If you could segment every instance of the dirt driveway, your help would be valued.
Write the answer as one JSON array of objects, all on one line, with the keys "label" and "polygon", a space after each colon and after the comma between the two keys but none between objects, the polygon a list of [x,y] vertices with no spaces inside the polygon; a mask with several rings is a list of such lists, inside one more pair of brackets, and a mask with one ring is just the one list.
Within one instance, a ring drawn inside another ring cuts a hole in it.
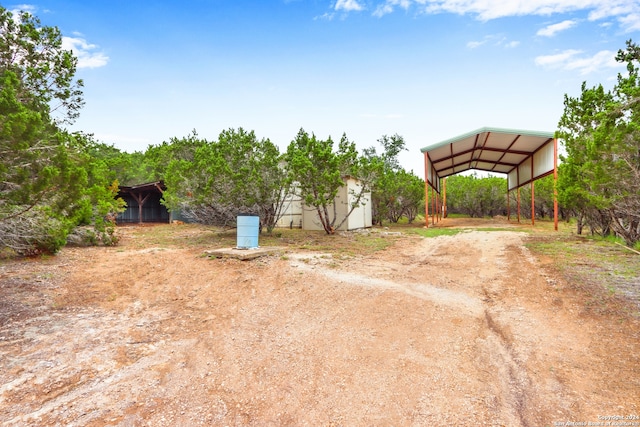
[{"label": "dirt driveway", "polygon": [[401,426],[488,425],[494,426],[597,425],[640,425],[640,327],[637,317],[593,315],[585,311],[583,297],[540,264],[523,245],[524,232],[470,230],[456,235],[428,239],[397,235],[393,246],[371,256],[339,257],[303,250],[247,261],[202,258],[202,248],[147,246],[129,229],[118,248],[66,248],[56,258],[0,263],[0,426],[234,426]]}]

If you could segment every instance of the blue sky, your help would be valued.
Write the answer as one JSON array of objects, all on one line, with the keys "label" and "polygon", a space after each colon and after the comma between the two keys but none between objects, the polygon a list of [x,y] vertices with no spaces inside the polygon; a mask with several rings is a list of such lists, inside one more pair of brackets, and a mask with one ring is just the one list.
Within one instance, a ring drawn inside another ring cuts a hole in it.
[{"label": "blue sky", "polygon": [[624,48],[626,39],[640,42],[640,3],[636,0],[276,0],[123,1],[45,0],[27,4],[2,4],[9,10],[27,10],[39,17],[45,25],[57,26],[63,32],[66,47],[79,57],[78,77],[83,79],[86,104],[72,129],[94,134],[97,139],[127,151],[143,151],[150,145],[189,135],[194,128],[200,137],[215,140],[222,129],[242,127],[274,142],[284,151],[301,127],[321,138],[330,136],[337,142],[344,132],[360,149],[376,145],[381,135],[401,134],[409,150],[400,156],[402,166],[424,178],[421,148],[484,126],[546,131],[554,131],[563,110],[563,95],[579,95],[580,84],[612,86],[624,67],[614,61],[616,50]]}]

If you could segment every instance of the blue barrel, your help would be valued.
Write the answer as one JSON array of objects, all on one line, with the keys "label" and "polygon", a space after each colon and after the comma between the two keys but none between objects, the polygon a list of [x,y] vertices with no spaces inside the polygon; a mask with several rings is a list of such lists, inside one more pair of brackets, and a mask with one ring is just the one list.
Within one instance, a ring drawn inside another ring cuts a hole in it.
[{"label": "blue barrel", "polygon": [[243,249],[256,248],[258,247],[259,225],[259,216],[245,215],[239,215],[237,218],[237,249]]}]

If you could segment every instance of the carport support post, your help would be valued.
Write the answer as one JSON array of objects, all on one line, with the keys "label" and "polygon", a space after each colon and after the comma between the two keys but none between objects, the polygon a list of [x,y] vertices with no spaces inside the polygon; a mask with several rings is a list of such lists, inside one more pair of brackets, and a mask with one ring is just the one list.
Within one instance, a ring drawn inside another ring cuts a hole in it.
[{"label": "carport support post", "polygon": [[435,225],[435,203],[434,190],[432,186],[431,190],[431,194],[432,220],[432,225]]},{"label": "carport support post", "polygon": [[531,218],[532,226],[535,225],[535,199],[534,182],[536,181],[531,181]]},{"label": "carport support post", "polygon": [[446,184],[447,178],[444,178],[443,181],[443,218],[446,218],[447,216],[446,194]]},{"label": "carport support post", "polygon": [[558,171],[557,163],[558,153],[558,149],[557,138],[554,138],[554,227],[555,231],[558,231],[558,195],[557,191]]},{"label": "carport support post", "polygon": [[428,208],[429,202],[429,187],[427,182],[425,179],[425,227],[427,227],[428,229],[429,223],[429,206]]},{"label": "carport support post", "polygon": [[520,191],[520,187],[518,187],[517,190],[517,220],[519,224],[520,222],[521,202]]},{"label": "carport support post", "polygon": [[425,227],[428,228],[429,226],[429,187],[430,189],[429,180],[429,169],[428,171],[429,160],[428,153],[426,152],[424,153],[425,175]]}]

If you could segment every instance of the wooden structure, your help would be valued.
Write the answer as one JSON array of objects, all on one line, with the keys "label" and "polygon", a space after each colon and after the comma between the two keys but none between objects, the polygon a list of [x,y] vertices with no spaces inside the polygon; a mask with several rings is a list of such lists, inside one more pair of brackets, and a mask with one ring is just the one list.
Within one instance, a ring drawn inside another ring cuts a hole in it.
[{"label": "wooden structure", "polygon": [[170,214],[166,207],[161,204],[162,195],[166,188],[165,184],[160,181],[131,186],[120,186],[118,196],[122,198],[127,204],[126,210],[118,215],[116,219],[117,223],[144,223],[155,222],[170,223]]}]

